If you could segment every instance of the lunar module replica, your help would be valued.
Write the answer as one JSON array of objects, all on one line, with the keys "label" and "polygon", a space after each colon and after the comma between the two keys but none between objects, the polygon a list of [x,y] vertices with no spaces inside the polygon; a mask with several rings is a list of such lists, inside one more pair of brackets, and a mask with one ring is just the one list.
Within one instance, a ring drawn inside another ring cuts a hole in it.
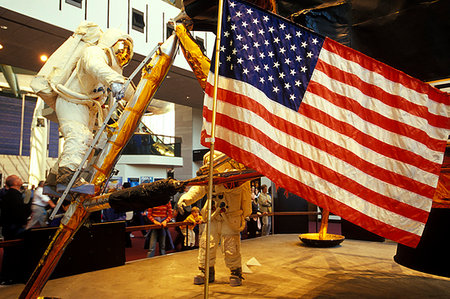
[{"label": "lunar module replica", "polygon": [[[106,116],[101,117],[102,123],[97,124],[94,137],[87,150],[82,161],[65,186],[54,211],[56,212],[65,199],[71,198],[71,202],[65,214],[57,231],[22,292],[19,298],[37,298],[55,268],[65,249],[92,212],[112,207],[117,212],[145,209],[166,204],[171,196],[184,189],[185,185],[206,185],[208,181],[208,171],[204,168],[196,178],[185,181],[180,181],[169,179],[144,184],[112,193],[104,193],[115,166],[124,148],[135,132],[154,95],[165,78],[172,64],[177,51],[180,45],[187,60],[191,66],[200,84],[204,88],[211,61],[203,53],[190,34],[185,24],[179,22],[175,27],[174,34],[163,43],[159,45],[143,60],[139,66],[124,84],[124,90],[130,91],[132,78],[142,69],[141,80],[134,90],[128,102],[118,101],[110,94],[106,102],[107,110]],[[48,78],[52,71],[45,70],[45,65],[36,78],[39,82],[35,91],[48,103],[47,95],[53,96],[62,94],[73,97],[77,96],[62,84],[54,83],[47,84]],[[213,184],[250,180],[262,176],[251,169],[220,173],[213,173]],[[77,192],[76,183],[81,177],[90,191]],[[77,30],[71,38],[80,40],[85,33]],[[227,156],[213,162],[217,166],[227,161]],[[67,61],[75,66],[77,61],[71,63],[69,55]]]}]

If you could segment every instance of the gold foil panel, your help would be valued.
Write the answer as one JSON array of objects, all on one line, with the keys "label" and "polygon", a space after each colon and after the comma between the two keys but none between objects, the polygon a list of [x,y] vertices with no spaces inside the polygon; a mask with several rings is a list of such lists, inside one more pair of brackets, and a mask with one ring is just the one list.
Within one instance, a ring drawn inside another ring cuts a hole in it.
[{"label": "gold foil panel", "polygon": [[195,41],[192,36],[187,30],[185,26],[181,24],[176,26],[175,32],[181,43],[181,48],[185,58],[191,67],[199,83],[204,90],[206,86],[206,82],[210,67],[211,62],[209,58],[205,56],[198,45]]}]

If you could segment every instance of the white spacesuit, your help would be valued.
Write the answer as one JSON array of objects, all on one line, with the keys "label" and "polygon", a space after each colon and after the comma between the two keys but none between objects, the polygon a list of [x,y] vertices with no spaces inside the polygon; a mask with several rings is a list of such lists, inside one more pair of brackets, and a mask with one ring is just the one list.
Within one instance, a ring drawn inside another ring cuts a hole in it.
[{"label": "white spacesuit", "polygon": [[[117,29],[109,29],[102,34],[97,45],[88,46],[83,52],[77,66],[68,80],[60,90],[56,103],[56,114],[59,122],[60,130],[65,140],[64,147],[59,159],[59,165],[56,183],[67,185],[86,152],[93,138],[93,130],[98,120],[98,115],[102,113],[102,106],[107,98],[108,88],[112,91],[114,97],[119,100],[125,96],[124,85],[126,80],[122,75],[122,68],[130,61],[133,54],[133,42],[130,36]],[[76,181],[75,186],[81,182]]]},{"label": "white spacesuit", "polygon": [[[211,213],[211,229],[209,271],[209,282],[213,282],[215,274],[214,268],[217,248],[220,242],[222,244],[225,262],[226,266],[231,270],[230,285],[235,286],[241,285],[242,275],[240,245],[240,232],[245,228],[245,218],[251,214],[251,196],[250,181],[242,183],[232,183],[219,185],[215,185],[212,198],[213,200]],[[192,186],[190,190],[181,197],[178,203],[179,208],[190,205],[202,198],[207,194],[208,186]],[[200,272],[194,279],[194,284],[203,284],[205,280],[206,230],[202,234],[199,246],[198,264]],[[217,167],[214,171],[223,172],[243,169],[246,167],[233,160],[231,160]],[[203,157],[205,166],[209,161],[209,152]],[[206,218],[206,204],[200,213]],[[215,151],[215,159],[220,155],[224,155],[219,152]]]}]

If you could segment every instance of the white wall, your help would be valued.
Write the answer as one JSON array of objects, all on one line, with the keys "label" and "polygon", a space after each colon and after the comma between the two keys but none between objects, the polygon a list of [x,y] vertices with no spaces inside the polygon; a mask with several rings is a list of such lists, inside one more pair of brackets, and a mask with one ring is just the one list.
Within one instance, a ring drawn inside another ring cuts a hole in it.
[{"label": "white wall", "polygon": [[[145,56],[160,42],[163,42],[166,38],[166,25],[170,19],[176,17],[179,13],[179,9],[163,1],[157,0],[135,0],[131,1],[123,0],[103,0],[87,1],[87,7],[85,6],[86,1],[82,1],[82,8],[66,3],[66,0],[55,1],[43,0],[2,0],[1,5],[5,8],[31,17],[71,31],[75,29],[81,21],[86,20],[94,22],[100,25],[103,30],[112,27],[118,28],[130,34],[134,41],[134,46],[135,52]],[[131,17],[133,8],[143,13],[146,26],[143,33],[132,29],[131,22]],[[203,32],[191,32],[194,37],[200,37],[204,39],[207,50],[207,54],[210,58],[213,52],[214,40],[214,34]],[[175,60],[174,65],[185,69],[190,69],[180,50],[179,53],[180,57]]]},{"label": "white wall", "polygon": [[[202,146],[200,142],[202,126],[203,122],[202,109],[198,109],[194,108],[192,110],[192,148],[193,150],[200,149],[205,149],[206,147]],[[192,177],[196,176],[196,173],[198,169],[202,166],[202,162],[201,161],[195,162],[193,160],[192,165]]]},{"label": "white wall", "polygon": [[128,178],[139,178],[142,176],[149,176],[155,178],[166,178],[166,172],[168,167],[179,166],[183,165],[183,158],[179,157],[171,157],[148,155],[122,155],[119,160],[115,167],[119,172],[119,174],[113,177],[122,177],[124,182],[126,182]]},{"label": "white wall", "polygon": [[202,149],[206,148],[202,145],[201,145],[200,141],[202,126],[203,122],[202,109],[193,108],[192,111],[192,120],[193,124],[192,137],[192,146],[194,150],[197,149]]}]

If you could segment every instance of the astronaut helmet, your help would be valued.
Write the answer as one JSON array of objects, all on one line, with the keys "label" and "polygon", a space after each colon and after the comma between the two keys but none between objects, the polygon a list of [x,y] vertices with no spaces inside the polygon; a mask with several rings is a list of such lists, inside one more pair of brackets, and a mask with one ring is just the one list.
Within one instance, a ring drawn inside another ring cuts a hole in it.
[{"label": "astronaut helmet", "polygon": [[101,48],[108,49],[115,58],[118,65],[122,68],[126,66],[130,62],[133,55],[133,41],[131,37],[120,30],[115,28],[110,28],[103,33],[100,39],[98,44]]},{"label": "astronaut helmet", "polygon": [[[218,172],[220,173],[239,170],[243,170],[247,169],[247,167],[240,163],[232,159],[227,159],[229,160],[224,163],[220,163],[218,166],[214,167],[214,172]],[[227,158],[227,156],[223,153],[219,151],[215,150],[214,152],[214,156],[213,158],[215,162]],[[204,155],[203,160],[203,164],[205,165],[209,164],[210,155],[210,151]]]},{"label": "astronaut helmet", "polygon": [[112,50],[119,64],[122,68],[126,66],[130,61],[133,55],[133,42],[127,39],[126,40],[120,39],[122,40],[118,40],[112,47]]}]

